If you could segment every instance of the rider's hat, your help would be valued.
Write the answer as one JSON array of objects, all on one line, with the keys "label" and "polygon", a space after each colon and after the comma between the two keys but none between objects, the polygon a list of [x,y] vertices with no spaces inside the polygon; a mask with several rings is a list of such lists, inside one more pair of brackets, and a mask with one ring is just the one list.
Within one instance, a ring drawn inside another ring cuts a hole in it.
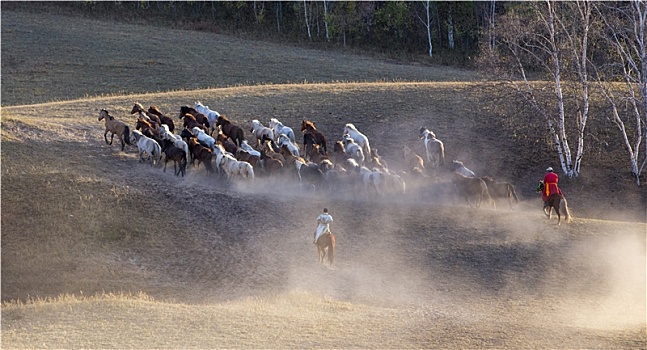
[{"label": "rider's hat", "polygon": [[553,172],[553,168],[551,167],[549,167],[545,170],[548,172]]}]

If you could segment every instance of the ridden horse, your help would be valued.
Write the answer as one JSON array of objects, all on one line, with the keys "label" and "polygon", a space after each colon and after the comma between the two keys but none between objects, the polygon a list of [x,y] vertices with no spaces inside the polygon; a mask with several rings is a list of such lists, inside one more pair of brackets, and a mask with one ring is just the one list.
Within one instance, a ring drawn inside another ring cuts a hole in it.
[{"label": "ridden horse", "polygon": [[344,128],[344,134],[349,134],[352,139],[359,145],[366,156],[371,156],[371,151],[369,141],[367,136],[357,130],[353,123],[347,123]]},{"label": "ridden horse", "polygon": [[158,116],[160,120],[162,125],[167,125],[169,129],[170,132],[174,132],[175,128],[173,120],[169,117],[163,114],[157,106],[153,105],[150,105],[148,111],[146,112],[150,115],[151,114],[156,115]]},{"label": "ridden horse", "polygon": [[279,135],[281,134],[285,134],[289,138],[292,143],[296,143],[295,138],[295,134],[292,128],[283,125],[279,120],[275,118],[271,118],[270,120],[269,127],[273,130],[275,138],[275,142],[277,140]]},{"label": "ridden horse", "polygon": [[327,155],[326,139],[323,133],[319,132],[316,128],[313,122],[303,119],[301,125],[301,130],[304,134],[304,149],[306,146],[306,141],[305,134],[311,135],[314,141],[314,143],[320,145],[324,155]]},{"label": "ridden horse", "polygon": [[319,262],[323,264],[325,260],[326,254],[328,258],[328,262],[329,266],[333,266],[334,262],[335,238],[335,236],[331,233],[326,232],[318,238],[316,245],[318,250]]},{"label": "ridden horse", "polygon": [[509,202],[510,208],[512,210],[512,199],[514,199],[517,204],[519,201],[515,191],[514,187],[511,183],[507,182],[495,182],[492,177],[487,176],[480,178],[485,182],[488,187],[488,190],[493,200],[496,198],[507,198]]},{"label": "ridden horse", "polygon": [[155,140],[144,135],[138,130],[133,130],[132,134],[135,139],[138,149],[138,153],[140,160],[140,162],[144,161],[143,154],[146,153],[147,155],[147,159],[151,160],[151,166],[155,165],[161,160],[162,154],[162,150],[160,144]]},{"label": "ridden horse", "polygon": [[457,194],[465,199],[471,207],[472,205],[471,198],[476,198],[475,205],[476,207],[480,207],[482,200],[487,199],[496,209],[496,206],[489,193],[487,185],[483,179],[475,177],[469,177],[456,173],[451,179]]},{"label": "ridden horse", "polygon": [[403,156],[408,169],[412,174],[416,174],[420,175],[424,174],[424,162],[422,158],[407,146],[405,144],[403,147]]},{"label": "ridden horse", "polygon": [[180,113],[179,118],[182,119],[187,114],[189,114],[193,116],[199,124],[203,126],[203,129],[207,132],[210,125],[209,121],[206,115],[203,114],[199,112],[195,109],[191,107],[187,106],[182,106],[180,109]]},{"label": "ridden horse", "polygon": [[[107,144],[112,145],[114,136],[116,133],[121,143],[121,148],[123,152],[126,144],[131,145],[130,138],[130,128],[123,122],[117,120],[112,117],[107,110],[101,108],[100,114],[98,118],[98,121],[105,120],[105,126],[104,139]],[[111,139],[108,143],[107,136],[107,132],[111,132]]]},{"label": "ridden horse", "polygon": [[240,147],[241,143],[245,139],[243,129],[238,126],[234,124],[224,115],[219,115],[216,121],[216,126],[219,126],[224,134],[231,139]]},{"label": "ridden horse", "polygon": [[[567,202],[563,194],[557,193],[553,193],[547,198],[548,209],[544,208],[544,211],[550,220],[552,217],[552,211],[554,207],[556,213],[558,217],[558,225],[561,225],[561,219],[560,210],[561,202],[563,202],[564,210],[564,214],[565,220],[568,224],[571,220],[572,216],[568,207]],[[539,190],[543,192],[544,186],[543,181],[540,182]]]},{"label": "ridden horse", "polygon": [[445,161],[444,150],[444,146],[442,142],[436,138],[436,135],[431,131],[426,128],[422,127],[420,129],[420,138],[423,139],[424,144],[425,148],[428,165],[436,167],[443,165]]},{"label": "ridden horse", "polygon": [[275,138],[274,132],[271,128],[266,127],[258,120],[255,119],[251,121],[251,127],[250,131],[254,136],[257,142],[256,145],[259,150],[263,140],[267,139],[274,140]]},{"label": "ridden horse", "polygon": [[[172,140],[165,139],[162,144],[162,150],[166,157],[165,158],[164,168],[163,171],[165,172],[167,164],[169,160],[174,160],[174,172],[177,177],[180,173],[183,178],[186,172],[187,159],[187,155],[186,151],[176,146],[175,145]],[[177,168],[179,162],[179,170]]]}]

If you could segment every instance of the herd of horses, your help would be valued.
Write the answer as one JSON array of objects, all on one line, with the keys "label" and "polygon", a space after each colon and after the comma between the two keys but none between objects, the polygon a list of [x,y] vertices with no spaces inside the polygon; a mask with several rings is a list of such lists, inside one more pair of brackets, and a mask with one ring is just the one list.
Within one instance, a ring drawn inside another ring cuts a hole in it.
[{"label": "herd of horses", "polygon": [[[471,206],[480,207],[485,203],[496,208],[495,198],[506,198],[511,209],[519,200],[513,185],[508,182],[499,182],[490,177],[478,177],[457,159],[446,165],[444,143],[430,130],[421,126],[418,136],[423,141],[424,151],[422,157],[406,145],[401,146],[404,168],[397,171],[392,170],[385,159],[378,154],[378,150],[370,145],[369,138],[352,123],[347,123],[341,131],[341,139],[332,141],[332,150],[326,136],[316,128],[314,121],[303,119],[299,128],[303,136],[302,144],[297,143],[294,129],[285,125],[275,118],[271,118],[267,127],[258,119],[252,120],[248,127],[253,146],[246,137],[245,127],[196,101],[193,106],[181,106],[176,119],[167,116],[155,105],[146,109],[139,103],[134,104],[130,114],[137,114],[136,122],[132,127],[116,119],[105,109],[100,110],[99,120],[105,120],[104,141],[111,146],[115,135],[120,140],[122,152],[127,144],[137,146],[140,162],[149,162],[153,165],[160,164],[164,157],[164,172],[168,161],[174,161],[175,176],[185,176],[188,163],[198,169],[201,163],[209,174],[223,174],[231,181],[242,179],[252,182],[257,176],[285,176],[314,191],[324,190],[335,191],[358,191],[366,195],[388,196],[407,193],[407,177],[424,177],[435,169],[449,169],[452,175],[451,181],[455,197],[462,198]],[[554,208],[561,223],[560,203],[566,204],[564,196],[550,201],[549,217]],[[333,259],[334,238],[323,248],[330,251],[328,258]],[[565,207],[567,221],[570,215]],[[111,133],[110,142],[106,136]]]}]

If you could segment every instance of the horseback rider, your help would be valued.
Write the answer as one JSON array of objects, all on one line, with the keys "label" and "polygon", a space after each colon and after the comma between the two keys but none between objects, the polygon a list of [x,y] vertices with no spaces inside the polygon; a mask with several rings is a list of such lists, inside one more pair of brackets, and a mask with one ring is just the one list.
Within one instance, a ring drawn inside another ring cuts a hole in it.
[{"label": "horseback rider", "polygon": [[558,186],[558,175],[554,171],[552,167],[548,167],[545,172],[547,172],[542,181],[538,185],[537,192],[542,192],[542,198],[544,202],[544,208],[547,208],[549,206],[548,202],[548,198],[553,194],[557,193],[558,194],[562,194],[562,193]]},{"label": "horseback rider", "polygon": [[317,229],[315,233],[314,242],[314,244],[316,244],[319,237],[325,233],[331,233],[329,226],[329,224],[334,221],[333,220],[332,216],[328,213],[328,209],[324,208],[322,214],[318,216],[317,221],[318,225]]}]

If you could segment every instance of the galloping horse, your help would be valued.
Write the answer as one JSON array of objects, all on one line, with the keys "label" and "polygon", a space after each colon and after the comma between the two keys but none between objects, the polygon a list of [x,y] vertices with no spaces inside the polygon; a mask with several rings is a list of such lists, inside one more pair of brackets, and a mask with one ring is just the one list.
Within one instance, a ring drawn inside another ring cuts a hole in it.
[{"label": "galloping horse", "polygon": [[147,112],[141,104],[137,102],[135,102],[133,107],[131,111],[131,114],[139,113],[140,117],[147,120],[150,123],[157,127],[157,126],[161,125],[161,121],[158,115],[151,113]]},{"label": "galloping horse", "polygon": [[[548,197],[547,202],[549,207],[546,211],[546,208],[543,210],[550,220],[552,217],[552,209],[554,208],[557,214],[558,218],[558,225],[561,225],[561,219],[560,210],[561,202],[563,202],[565,220],[568,224],[571,220],[572,216],[568,207],[567,202],[563,194],[557,193],[553,193]],[[540,182],[540,191],[543,191],[543,182]]]},{"label": "galloping horse", "polygon": [[495,207],[495,202],[491,199],[486,182],[480,178],[474,177],[469,177],[456,173],[452,178],[452,183],[454,184],[457,194],[465,199],[471,207],[472,203],[470,199],[476,197],[475,206],[480,207],[482,200],[486,199],[492,203]]},{"label": "galloping horse", "polygon": [[256,147],[260,149],[262,141],[266,139],[276,140],[274,132],[271,128],[266,127],[258,120],[255,119],[251,121],[251,127],[250,131],[254,136],[257,142]]},{"label": "galloping horse", "polygon": [[151,166],[158,164],[162,157],[162,151],[161,147],[159,143],[153,139],[146,136],[139,131],[135,129],[132,133],[136,141],[140,162],[144,161],[143,153],[147,153],[147,159],[151,161]]},{"label": "galloping horse", "polygon": [[315,143],[320,145],[324,155],[327,155],[326,139],[324,135],[316,129],[313,122],[303,119],[301,125],[301,130],[304,134],[304,150],[306,147],[306,143],[305,134],[308,134],[312,136]]},{"label": "galloping horse", "polygon": [[199,124],[203,126],[203,131],[204,129],[207,133],[210,126],[210,124],[207,116],[199,112],[195,109],[191,107],[187,106],[182,106],[180,109],[180,113],[179,117],[180,119],[184,118],[186,114],[189,114],[193,116]]},{"label": "galloping horse", "polygon": [[[105,121],[105,126],[104,139],[107,144],[112,145],[113,139],[116,133],[121,143],[121,149],[123,152],[126,144],[131,145],[130,138],[130,128],[124,123],[115,119],[111,116],[107,110],[101,109],[98,119],[100,122],[103,118]],[[111,132],[111,139],[108,143],[107,136],[107,132]]]},{"label": "galloping horse", "polygon": [[403,156],[409,171],[413,174],[423,175],[424,171],[424,163],[423,159],[407,146],[405,144],[403,147]]},{"label": "galloping horse", "polygon": [[333,266],[334,262],[335,237],[332,233],[325,233],[319,237],[316,244],[318,250],[319,262],[323,264],[325,258],[327,254],[328,260],[329,266]]},{"label": "galloping horse", "polygon": [[513,198],[517,204],[519,201],[515,191],[514,187],[511,183],[507,182],[495,182],[492,177],[486,176],[481,178],[486,184],[492,198],[507,198],[509,202],[510,208],[512,210],[512,200]]},{"label": "galloping horse", "polygon": [[231,139],[240,147],[241,143],[245,139],[243,129],[238,126],[234,124],[224,115],[219,115],[216,121],[216,126],[219,126],[224,134]]},{"label": "galloping horse", "polygon": [[157,106],[151,105],[153,106],[150,106],[147,112],[149,114],[153,114],[158,116],[162,124],[168,126],[170,132],[174,132],[175,128],[173,120],[169,117],[163,114]]},{"label": "galloping horse", "polygon": [[201,102],[197,101],[195,102],[194,103],[194,109],[198,112],[206,116],[211,129],[210,134],[211,135],[212,135],[216,128],[216,123],[217,117],[221,115],[216,111],[212,110],[207,106],[201,104]]},{"label": "galloping horse", "polygon": [[281,134],[285,134],[289,138],[292,143],[296,143],[295,139],[295,135],[293,129],[287,126],[284,126],[279,120],[275,118],[271,118],[270,120],[269,127],[274,131],[275,141],[277,140],[279,135]]},{"label": "galloping horse", "polygon": [[353,123],[347,123],[344,128],[344,134],[349,134],[352,139],[362,148],[363,153],[367,156],[371,156],[371,151],[369,141],[367,136],[357,130]]},{"label": "galloping horse", "polygon": [[424,140],[424,144],[427,158],[428,165],[436,167],[443,165],[445,161],[444,150],[444,146],[442,141],[438,140],[433,132],[421,126],[420,131],[420,138]]}]

